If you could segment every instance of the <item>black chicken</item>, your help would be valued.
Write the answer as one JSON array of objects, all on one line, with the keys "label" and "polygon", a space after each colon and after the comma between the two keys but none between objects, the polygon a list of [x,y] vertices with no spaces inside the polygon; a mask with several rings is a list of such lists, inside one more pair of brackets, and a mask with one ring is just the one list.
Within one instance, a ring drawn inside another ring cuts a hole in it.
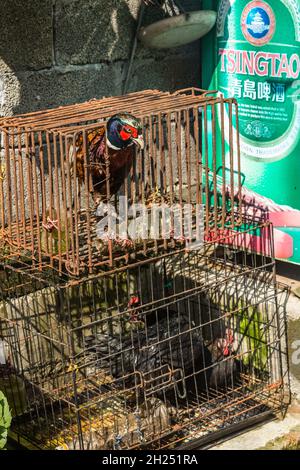
[{"label": "black chicken", "polygon": [[202,328],[189,319],[188,314],[164,313],[159,316],[158,322],[147,326],[142,330],[132,331],[129,336],[125,337],[114,338],[107,334],[98,334],[87,337],[85,341],[89,351],[95,354],[98,367],[109,369],[113,378],[122,379],[126,386],[133,386],[137,373],[142,375],[145,392],[153,391],[158,395],[161,390],[175,385],[180,397],[179,387],[184,394],[189,382],[197,381],[197,387],[204,391],[210,388],[216,389],[233,385],[238,373],[237,363],[232,354],[233,336],[230,330],[224,331],[224,338],[216,338],[208,346],[202,335]]},{"label": "black chicken", "polygon": [[[143,149],[144,145],[141,123],[140,120],[129,114],[125,113],[112,116],[108,121],[106,134],[104,127],[99,129],[92,130],[87,133],[87,142],[91,180],[92,184],[90,188],[96,206],[101,202],[107,202],[107,171],[109,171],[109,181],[110,197],[117,193],[126,179],[132,165],[135,145]],[[84,140],[81,133],[76,141],[76,151],[71,145],[69,153],[72,172],[74,171],[73,165],[74,159],[76,162],[76,174],[79,181],[79,187],[85,182],[85,163]],[[105,153],[106,147],[109,164],[108,168],[106,164]]]},{"label": "black chicken", "polygon": [[207,374],[207,384],[209,388],[216,389],[226,389],[230,387],[232,388],[238,377],[240,369],[240,363],[234,356],[234,335],[230,329],[225,329],[225,333],[223,338],[217,338],[213,340],[211,344],[206,347],[205,353],[206,357],[205,362],[205,367],[209,367]]}]

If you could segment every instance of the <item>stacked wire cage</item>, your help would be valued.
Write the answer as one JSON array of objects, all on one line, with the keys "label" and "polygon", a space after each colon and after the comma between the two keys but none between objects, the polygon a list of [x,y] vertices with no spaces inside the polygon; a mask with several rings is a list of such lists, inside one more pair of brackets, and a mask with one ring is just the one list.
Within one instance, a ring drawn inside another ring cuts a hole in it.
[{"label": "stacked wire cage", "polygon": [[[212,93],[191,89],[173,94],[149,91],[10,118],[1,122],[2,158],[0,186],[1,226],[0,388],[4,389],[13,410],[12,435],[43,449],[122,449],[187,447],[201,445],[253,422],[283,411],[286,402],[285,311],[286,289],[275,282],[272,227],[262,207],[243,205],[238,134],[237,102]],[[119,194],[111,195],[108,181],[106,198],[112,213],[120,213],[122,196],[127,203],[123,214],[132,227],[129,233],[137,235],[130,240],[119,236],[120,218],[116,219],[113,236],[99,238],[99,227],[106,216],[94,202],[91,181],[92,164],[89,159],[89,133],[105,128],[111,115],[126,111],[142,120],[145,149],[137,151]],[[80,182],[76,170],[76,150],[79,139],[83,145],[84,178]],[[217,141],[216,116],[221,120],[221,142]],[[142,224],[133,207],[145,210]],[[217,167],[217,152],[222,154],[222,165]],[[153,236],[154,219],[158,227],[158,235]]]}]

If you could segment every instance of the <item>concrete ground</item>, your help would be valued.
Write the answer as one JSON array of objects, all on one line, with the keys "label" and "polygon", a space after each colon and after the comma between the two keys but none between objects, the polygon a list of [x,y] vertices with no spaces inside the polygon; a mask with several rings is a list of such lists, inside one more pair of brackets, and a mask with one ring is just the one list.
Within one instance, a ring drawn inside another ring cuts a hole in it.
[{"label": "concrete ground", "polygon": [[213,447],[209,450],[253,450],[274,449],[279,450],[284,449],[289,441],[292,442],[292,438],[299,435],[299,448],[300,446],[300,406],[298,405],[298,411],[289,412],[283,420],[276,420],[262,425],[256,428]]},{"label": "concrete ground", "polygon": [[295,351],[296,340],[300,342],[300,267],[290,264],[282,262],[278,262],[277,267],[277,281],[286,284],[290,287],[291,291],[287,305],[288,346],[289,350],[290,374],[291,396],[292,403],[285,418],[281,420],[275,420],[262,425],[226,441],[211,448],[213,450],[255,450],[259,449],[276,450],[290,450],[300,449],[300,364],[293,362],[293,354]]}]

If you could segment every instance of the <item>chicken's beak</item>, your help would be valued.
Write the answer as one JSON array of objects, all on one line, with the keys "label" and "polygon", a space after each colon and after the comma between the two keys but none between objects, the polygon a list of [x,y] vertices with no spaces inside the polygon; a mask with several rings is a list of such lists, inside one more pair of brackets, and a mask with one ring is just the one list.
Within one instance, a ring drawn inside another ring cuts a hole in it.
[{"label": "chicken's beak", "polygon": [[137,144],[140,148],[142,151],[144,148],[144,139],[142,135],[140,135],[136,138],[132,138],[133,142]]}]

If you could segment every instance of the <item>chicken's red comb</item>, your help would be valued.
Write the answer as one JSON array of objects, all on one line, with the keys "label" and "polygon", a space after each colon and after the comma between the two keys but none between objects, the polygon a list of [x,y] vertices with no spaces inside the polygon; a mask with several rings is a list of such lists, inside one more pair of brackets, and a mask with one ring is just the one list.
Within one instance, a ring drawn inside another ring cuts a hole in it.
[{"label": "chicken's red comb", "polygon": [[132,296],[129,301],[128,304],[129,307],[131,307],[135,305],[138,305],[140,302],[140,300],[138,296]]}]

